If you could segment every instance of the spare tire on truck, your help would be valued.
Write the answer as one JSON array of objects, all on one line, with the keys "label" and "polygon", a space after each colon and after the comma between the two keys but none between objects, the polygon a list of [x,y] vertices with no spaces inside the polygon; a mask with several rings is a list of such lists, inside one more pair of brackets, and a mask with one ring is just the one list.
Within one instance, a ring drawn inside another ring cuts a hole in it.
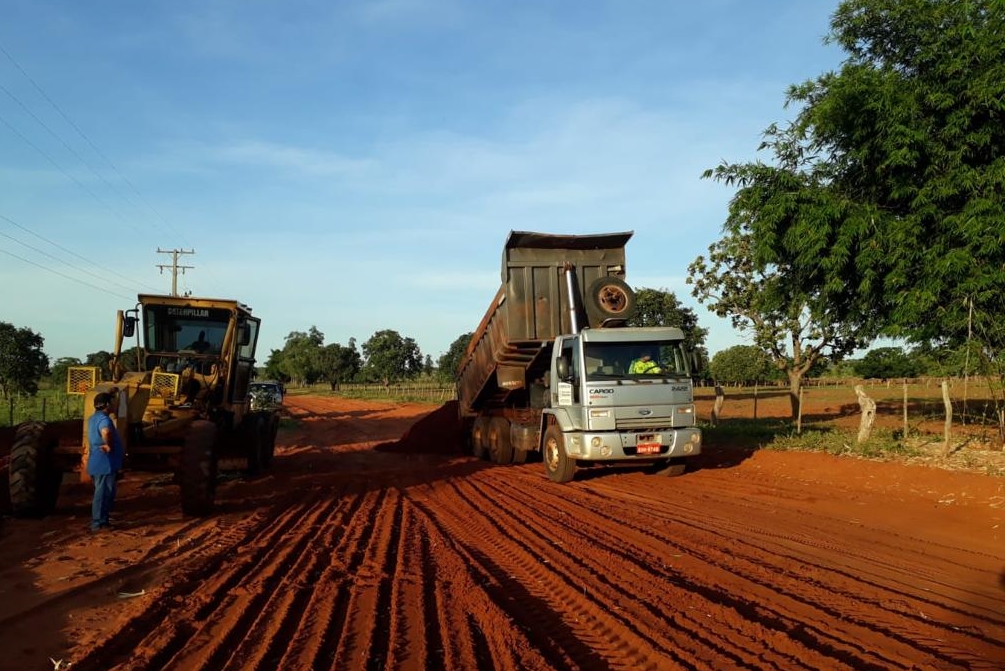
[{"label": "spare tire on truck", "polygon": [[45,423],[30,421],[17,426],[11,452],[9,471],[9,489],[12,512],[18,517],[39,517],[49,514],[54,510],[62,480],[63,474],[54,459],[53,454],[59,440],[53,436],[46,436]]},{"label": "spare tire on truck", "polygon": [[179,468],[179,478],[183,513],[192,516],[201,516],[209,513],[213,509],[217,474],[217,458],[216,451],[217,427],[212,421],[198,420],[192,423],[188,430],[182,450]]},{"label": "spare tire on truck", "polygon": [[585,296],[585,306],[591,326],[598,327],[607,319],[627,320],[634,316],[636,308],[636,295],[633,289],[625,282],[617,277],[605,276],[597,279],[590,283]]}]

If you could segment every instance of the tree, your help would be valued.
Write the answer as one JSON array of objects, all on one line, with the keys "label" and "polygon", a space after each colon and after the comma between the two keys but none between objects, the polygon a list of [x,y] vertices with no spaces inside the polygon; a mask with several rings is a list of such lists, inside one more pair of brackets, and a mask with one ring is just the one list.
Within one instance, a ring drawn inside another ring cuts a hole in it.
[{"label": "tree", "polygon": [[315,326],[311,326],[308,332],[292,332],[287,335],[279,362],[279,367],[287,379],[303,384],[311,384],[320,379],[321,373],[318,360],[319,355],[324,342],[324,334],[318,330]]},{"label": "tree", "polygon": [[912,378],[917,376],[920,371],[917,360],[913,359],[901,347],[884,347],[871,350],[864,355],[862,359],[855,363],[855,373],[860,377],[878,379],[901,378]]},{"label": "tree", "polygon": [[629,321],[629,326],[669,326],[681,328],[685,333],[685,345],[691,349],[703,348],[708,331],[698,326],[698,320],[694,311],[682,305],[675,294],[665,289],[640,288],[636,292],[636,310],[634,316]]},{"label": "tree", "polygon": [[386,386],[396,380],[414,377],[422,371],[422,355],[415,341],[411,338],[404,338],[395,330],[383,330],[377,332],[361,346],[366,360],[364,370],[371,379],[381,380]]},{"label": "tree", "polygon": [[711,360],[709,364],[710,372],[716,382],[727,384],[751,384],[763,382],[771,377],[773,372],[773,367],[771,359],[764,351],[757,347],[748,345],[737,345],[718,352]]},{"label": "tree", "polygon": [[[826,359],[837,360],[868,344],[875,327],[870,310],[855,310],[841,294],[839,287],[818,287],[802,280],[806,272],[781,255],[756,255],[751,227],[758,209],[765,206],[764,197],[774,198],[775,193],[756,184],[742,187],[731,202],[724,237],[709,247],[709,258],[699,257],[690,264],[687,282],[694,286],[693,295],[720,317],[729,317],[734,327],[741,331],[752,331],[756,348],[767,353],[776,369],[787,377],[792,418],[798,415],[801,386],[807,374]],[[720,167],[722,179],[730,183],[735,167]],[[798,215],[812,216],[815,208],[807,205]],[[787,176],[798,182],[800,177],[794,173]]]},{"label": "tree", "polygon": [[473,336],[473,332],[468,332],[457,337],[451,344],[446,352],[439,357],[437,364],[437,369],[439,377],[444,380],[454,381],[457,375],[459,366],[462,359]]},{"label": "tree", "polygon": [[318,356],[318,362],[320,374],[320,378],[329,384],[333,390],[337,388],[339,384],[353,379],[361,369],[361,356],[356,347],[355,339],[350,338],[348,346],[343,346],[337,343],[329,344],[321,349]]},{"label": "tree", "polygon": [[67,384],[67,372],[70,367],[83,365],[78,357],[61,357],[54,362],[51,366],[49,372],[49,377],[53,385],[62,388]]},{"label": "tree", "polygon": [[[772,150],[774,165],[724,163],[706,175],[739,188],[731,204],[729,235],[746,242],[752,270],[780,284],[750,306],[762,311],[788,290],[798,296],[786,318],[814,327],[841,326],[843,343],[834,343],[833,356],[840,357],[852,334],[865,346],[876,334],[955,344],[979,337],[991,354],[1005,349],[1005,328],[997,317],[1005,310],[1005,250],[1000,233],[1005,227],[1005,203],[999,196],[1005,189],[1005,15],[1000,4],[965,0],[844,0],[833,16],[828,41],[839,44],[849,55],[839,70],[790,88],[787,101],[799,111],[787,127],[769,126],[761,147]],[[793,361],[789,380],[801,368]]]},{"label": "tree", "polygon": [[7,396],[18,394],[35,395],[38,390],[38,381],[48,372],[49,362],[48,356],[42,351],[45,338],[26,327],[17,328],[7,322],[0,322],[0,394]]},{"label": "tree", "polygon": [[[785,132],[771,126],[765,146],[773,148],[780,167],[720,165],[714,176],[762,194],[748,216],[757,261],[785,258],[815,290],[837,295],[842,286],[846,302],[874,312],[886,335],[956,345],[977,338],[993,353],[1005,351],[1005,327],[999,317],[1005,310],[1005,198],[1005,122],[1005,15],[1000,2],[961,0],[844,0],[833,15],[828,41],[840,45],[849,55],[839,70],[790,88],[787,101],[800,111]],[[828,207],[804,206],[807,193]]]}]

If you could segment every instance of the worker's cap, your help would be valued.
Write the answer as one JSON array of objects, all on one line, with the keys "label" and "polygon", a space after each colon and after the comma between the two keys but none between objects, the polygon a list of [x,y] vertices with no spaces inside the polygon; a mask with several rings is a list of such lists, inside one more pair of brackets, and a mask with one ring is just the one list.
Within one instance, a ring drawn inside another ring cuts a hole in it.
[{"label": "worker's cap", "polygon": [[112,401],[112,396],[108,393],[102,392],[97,394],[94,398],[94,407],[97,409],[103,409],[110,405]]}]

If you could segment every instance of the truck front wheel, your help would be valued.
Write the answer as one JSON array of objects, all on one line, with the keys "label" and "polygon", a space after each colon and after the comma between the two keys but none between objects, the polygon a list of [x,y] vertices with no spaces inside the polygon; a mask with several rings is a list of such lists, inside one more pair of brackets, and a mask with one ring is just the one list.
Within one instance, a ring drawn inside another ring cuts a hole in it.
[{"label": "truck front wheel", "polygon": [[565,449],[563,433],[557,425],[552,425],[545,431],[543,450],[543,460],[548,477],[553,481],[559,483],[567,483],[573,479],[576,468],[575,460],[569,457]]},{"label": "truck front wheel", "polygon": [[180,483],[183,514],[194,516],[200,516],[210,513],[214,504],[217,470],[217,457],[215,450],[217,427],[212,421],[198,420],[193,422],[189,428],[181,454]]},{"label": "truck front wheel", "polygon": [[17,427],[11,451],[11,459],[9,469],[9,493],[13,513],[19,517],[42,516],[47,515],[54,510],[62,480],[63,473],[53,461],[52,453],[56,443],[45,436],[45,424],[40,422],[26,422]]}]

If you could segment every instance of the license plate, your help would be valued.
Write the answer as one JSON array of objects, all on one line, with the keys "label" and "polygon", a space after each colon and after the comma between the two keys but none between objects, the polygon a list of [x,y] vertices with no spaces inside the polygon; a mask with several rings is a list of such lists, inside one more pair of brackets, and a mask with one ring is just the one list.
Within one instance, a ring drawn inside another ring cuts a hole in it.
[{"label": "license plate", "polygon": [[658,454],[661,449],[661,435],[657,434],[647,434],[637,436],[637,454]]}]

